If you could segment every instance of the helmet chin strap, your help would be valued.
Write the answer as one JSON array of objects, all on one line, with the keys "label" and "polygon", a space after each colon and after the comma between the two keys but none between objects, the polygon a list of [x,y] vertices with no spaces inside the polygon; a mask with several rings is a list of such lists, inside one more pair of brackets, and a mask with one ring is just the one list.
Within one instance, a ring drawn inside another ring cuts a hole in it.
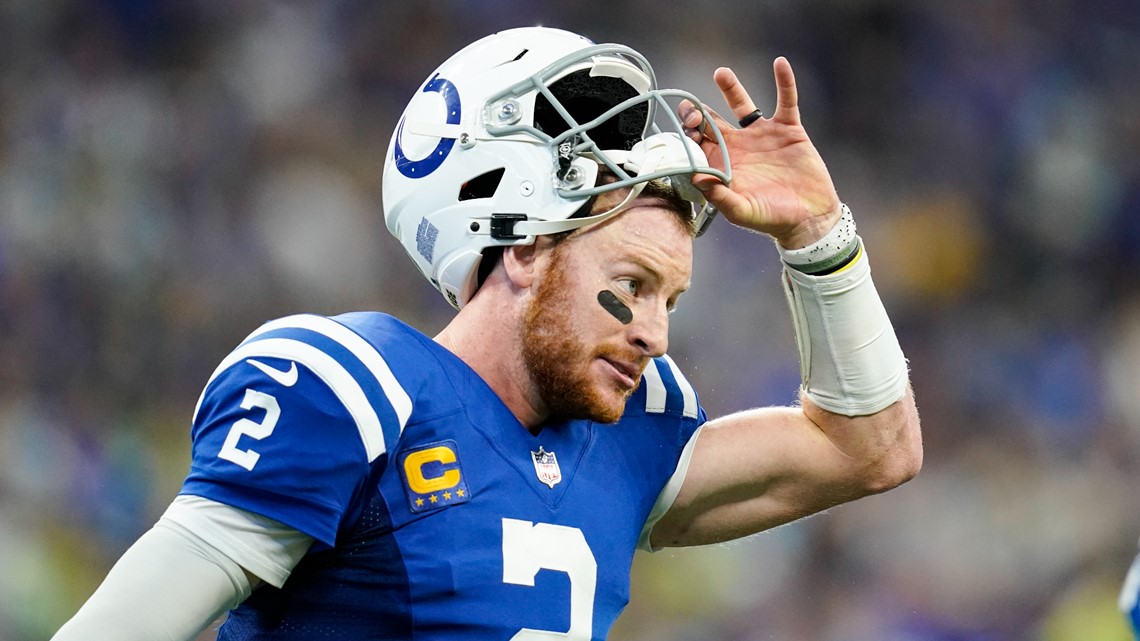
[{"label": "helmet chin strap", "polygon": [[626,197],[618,204],[604,212],[583,217],[560,220],[543,221],[539,220],[527,220],[516,223],[514,227],[516,233],[523,235],[544,235],[560,233],[573,230],[609,219],[627,209],[640,194],[647,183],[643,182],[632,185]]}]

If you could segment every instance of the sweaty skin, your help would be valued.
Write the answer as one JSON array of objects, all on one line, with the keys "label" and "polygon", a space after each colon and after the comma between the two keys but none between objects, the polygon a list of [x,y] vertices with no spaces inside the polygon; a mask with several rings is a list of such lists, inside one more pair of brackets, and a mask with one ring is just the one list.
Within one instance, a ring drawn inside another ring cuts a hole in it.
[{"label": "sweaty skin", "polygon": [[633,316],[630,308],[620,301],[614,293],[608,290],[602,290],[597,294],[597,299],[601,306],[623,324],[628,325],[632,320]]}]

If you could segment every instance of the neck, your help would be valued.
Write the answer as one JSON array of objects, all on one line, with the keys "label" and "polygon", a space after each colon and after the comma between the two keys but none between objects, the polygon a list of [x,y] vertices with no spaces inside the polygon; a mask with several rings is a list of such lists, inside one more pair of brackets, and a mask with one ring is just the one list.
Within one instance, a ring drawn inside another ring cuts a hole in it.
[{"label": "neck", "polygon": [[465,306],[453,320],[433,340],[453,353],[473,369],[494,392],[524,427],[533,433],[537,433],[542,423],[548,418],[545,406],[539,398],[526,367],[519,343],[517,317],[500,307],[491,314],[490,305],[482,304],[478,297]]}]

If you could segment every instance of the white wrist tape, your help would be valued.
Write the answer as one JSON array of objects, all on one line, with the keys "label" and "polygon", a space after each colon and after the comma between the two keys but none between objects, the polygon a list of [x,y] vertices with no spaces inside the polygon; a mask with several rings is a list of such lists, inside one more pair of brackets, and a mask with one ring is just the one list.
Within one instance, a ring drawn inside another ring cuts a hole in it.
[{"label": "white wrist tape", "polygon": [[814,404],[831,412],[848,416],[873,414],[891,405],[905,394],[908,379],[907,364],[892,326],[872,281],[869,263],[860,239],[858,253],[852,261],[836,272],[821,276],[812,276],[790,268],[784,268],[784,286],[791,311],[800,358],[803,392]]}]

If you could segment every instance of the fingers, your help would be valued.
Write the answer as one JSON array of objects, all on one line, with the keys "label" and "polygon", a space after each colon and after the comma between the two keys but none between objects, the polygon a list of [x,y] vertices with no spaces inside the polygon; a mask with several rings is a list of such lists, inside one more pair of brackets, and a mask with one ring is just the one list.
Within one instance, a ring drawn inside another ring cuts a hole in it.
[{"label": "fingers", "polygon": [[[733,70],[726,67],[719,67],[714,73],[714,79],[732,113],[733,119],[731,123],[706,106],[717,125],[723,131],[736,128],[736,123],[758,110],[757,106]],[[773,61],[773,71],[777,93],[777,107],[770,120],[786,124],[800,125],[800,115],[798,105],[798,92],[792,67],[785,57],[780,56]],[[682,102],[678,109],[686,134],[700,144],[707,137],[706,125],[699,110],[688,100]],[[749,118],[746,122],[752,122],[756,118]]]},{"label": "fingers", "polygon": [[[711,140],[713,134],[707,130],[707,124],[700,110],[690,101],[686,99],[681,101],[677,109],[686,135],[698,143],[703,143],[706,133]],[[710,114],[717,127],[723,131],[730,126],[724,118],[705,104],[704,109]]]},{"label": "fingers", "polygon": [[714,73],[714,79],[732,113],[737,120],[743,118],[757,109],[756,105],[733,71],[726,67],[720,67]]},{"label": "fingers", "polygon": [[[773,68],[777,92],[777,108],[771,119],[790,124],[799,124],[800,120],[798,105],[798,92],[794,75],[790,64],[784,56],[774,59]],[[758,108],[734,72],[730,68],[723,67],[714,71],[714,79],[736,119],[740,120]]]},{"label": "fingers", "polygon": [[747,199],[736,192],[717,178],[707,174],[697,174],[693,179],[693,183],[703,194],[719,211],[727,216],[731,216],[733,212],[740,211],[749,207]]},{"label": "fingers", "polygon": [[691,101],[686,99],[681,101],[677,108],[677,112],[681,120],[685,135],[692,139],[699,144],[703,138],[704,122],[703,117],[700,112]]},{"label": "fingers", "polygon": [[790,64],[785,57],[780,56],[773,62],[773,69],[777,91],[777,108],[772,119],[791,124],[799,124],[800,120],[798,105],[798,93],[794,75]]}]

